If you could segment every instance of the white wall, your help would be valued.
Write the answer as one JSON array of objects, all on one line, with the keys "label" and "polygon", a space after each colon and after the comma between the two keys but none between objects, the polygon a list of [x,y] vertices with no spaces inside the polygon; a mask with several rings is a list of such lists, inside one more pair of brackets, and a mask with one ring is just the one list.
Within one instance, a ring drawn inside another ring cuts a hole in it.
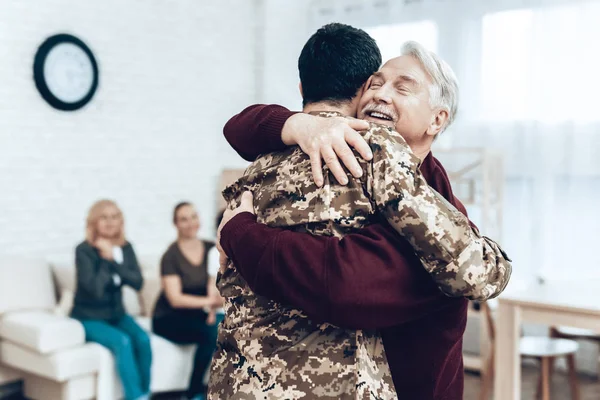
[{"label": "white wall", "polygon": [[262,62],[263,73],[262,78],[263,85],[261,102],[272,104],[280,104],[294,110],[300,110],[302,106],[302,99],[298,90],[299,78],[297,62],[303,46],[313,32],[309,25],[309,12],[310,2],[306,0],[299,0],[291,2],[286,0],[266,0],[264,10],[264,29],[263,52],[265,56]]},{"label": "white wall", "polygon": [[[217,177],[223,167],[238,167],[246,165],[222,139],[222,126],[230,116],[256,100],[255,20],[256,2],[243,0],[200,2],[195,0],[127,2],[116,0],[75,1],[63,0],[5,0],[0,3],[0,253],[23,254],[52,257],[70,255],[74,245],[83,238],[85,214],[92,202],[102,197],[114,198],[121,206],[125,214],[128,235],[140,253],[160,253],[175,235],[170,223],[172,205],[183,199],[194,201],[204,219],[202,235],[212,237]],[[95,97],[85,109],[69,113],[55,111],[39,96],[32,78],[33,59],[37,48],[47,37],[60,32],[72,33],[82,39],[94,52],[100,68],[100,87]]]}]

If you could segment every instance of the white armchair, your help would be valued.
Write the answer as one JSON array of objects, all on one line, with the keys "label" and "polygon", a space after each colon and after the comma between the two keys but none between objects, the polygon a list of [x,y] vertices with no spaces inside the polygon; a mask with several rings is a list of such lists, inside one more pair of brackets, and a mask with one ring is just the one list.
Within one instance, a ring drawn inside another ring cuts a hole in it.
[{"label": "white armchair", "polygon": [[[84,399],[113,400],[122,398],[122,387],[116,371],[113,356],[106,348],[94,343],[86,343],[83,328],[79,322],[68,317],[75,288],[75,269],[71,262],[49,264],[42,260],[28,260],[13,257],[0,259],[0,367],[16,371],[23,378],[25,395],[29,398],[41,400],[80,400]],[[179,346],[151,333],[153,360],[151,388],[153,392],[186,390],[193,363],[194,346]],[[156,258],[147,258],[143,266],[145,282],[141,295],[125,288],[124,299],[126,309],[145,329],[150,330],[150,314],[160,288]],[[56,301],[55,293],[59,293],[60,301]]]},{"label": "white armchair", "polygon": [[[90,346],[86,345],[82,327],[78,322],[65,317],[56,316],[52,312],[56,305],[55,294],[50,268],[44,260],[39,260],[5,257],[0,260],[0,363],[21,372],[24,380],[25,396],[36,399],[49,398],[63,399],[86,398],[94,398],[95,378],[100,363]],[[73,397],[75,390],[80,397]]]}]

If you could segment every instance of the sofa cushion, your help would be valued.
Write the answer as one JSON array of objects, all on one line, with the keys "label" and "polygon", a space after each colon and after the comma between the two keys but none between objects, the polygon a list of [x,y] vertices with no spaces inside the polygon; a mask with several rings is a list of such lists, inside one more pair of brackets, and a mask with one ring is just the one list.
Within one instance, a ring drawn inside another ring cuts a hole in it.
[{"label": "sofa cushion", "polygon": [[4,256],[0,258],[0,315],[9,311],[14,311],[38,309],[42,309],[51,310],[56,306],[56,301],[50,268],[45,260],[37,259],[31,259],[14,256]]},{"label": "sofa cushion", "polygon": [[83,344],[85,341],[85,334],[82,324],[73,319],[54,315],[48,312],[40,311],[22,311],[4,314],[0,319],[0,337],[5,340],[15,343],[39,353],[44,354],[71,347]]},{"label": "sofa cushion", "polygon": [[144,274],[154,275],[158,276],[160,273],[160,265],[161,255],[155,255],[143,254],[137,256],[138,263],[140,267]]},{"label": "sofa cushion", "polygon": [[[153,354],[153,364],[151,374],[151,388],[153,392],[184,390],[188,387],[193,367],[193,363],[196,345],[178,345],[152,333],[150,337]],[[163,366],[174,366],[171,368],[166,368]]]},{"label": "sofa cushion", "polygon": [[[91,374],[75,377],[63,382],[58,382],[32,374],[27,374],[23,380],[23,393],[27,399],[72,400],[94,399],[101,400],[97,398],[96,383],[97,381],[96,374]],[[105,400],[115,400],[115,397]]]},{"label": "sofa cushion", "polygon": [[152,321],[151,317],[143,317],[139,316],[141,317],[136,317],[135,320],[142,329],[149,333],[152,332]]},{"label": "sofa cushion", "polygon": [[148,274],[147,275],[145,271],[144,280],[144,284],[140,292],[140,303],[142,307],[142,315],[144,316],[151,317],[153,313],[155,305],[158,299],[162,289],[161,286],[161,278],[152,274]]},{"label": "sofa cushion", "polygon": [[41,354],[33,350],[30,350],[17,344],[4,340],[0,342],[0,362],[14,368],[21,370],[25,372],[61,382],[65,382],[71,378],[97,372],[99,367],[99,358],[97,345],[91,343],[82,345],[48,354]]},{"label": "sofa cushion", "polygon": [[[75,267],[72,262],[66,261],[53,261],[51,264],[58,290],[60,298],[57,309],[55,310],[58,315],[68,315],[72,309],[75,290],[76,288],[76,272]],[[123,303],[128,314],[136,316],[141,314],[142,310],[138,293],[132,288],[128,286],[123,286]]]},{"label": "sofa cushion", "polygon": [[1,387],[5,384],[17,381],[23,378],[23,373],[12,368],[10,368],[4,365],[0,365],[0,387]]}]

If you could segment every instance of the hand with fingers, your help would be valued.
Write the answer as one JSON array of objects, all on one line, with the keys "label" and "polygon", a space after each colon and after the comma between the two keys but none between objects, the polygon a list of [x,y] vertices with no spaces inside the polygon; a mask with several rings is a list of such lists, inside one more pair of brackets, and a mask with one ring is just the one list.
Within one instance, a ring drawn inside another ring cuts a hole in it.
[{"label": "hand with fingers", "polygon": [[207,325],[214,325],[216,321],[216,310],[214,309],[210,309],[209,313],[208,313],[206,321]]},{"label": "hand with fingers", "polygon": [[348,178],[340,162],[357,178],[362,175],[362,169],[353,152],[352,147],[367,161],[372,160],[372,153],[370,147],[358,131],[368,129],[370,124],[364,120],[340,117],[325,118],[307,114],[299,113],[289,118],[284,125],[282,133],[282,139],[284,143],[290,145],[297,144],[311,158],[313,180],[319,187],[323,185],[322,159],[339,183],[344,185],[348,183]]},{"label": "hand with fingers", "polygon": [[94,243],[94,248],[95,246],[98,250],[102,258],[108,260],[113,260],[113,245],[109,240],[102,238],[98,238]]}]

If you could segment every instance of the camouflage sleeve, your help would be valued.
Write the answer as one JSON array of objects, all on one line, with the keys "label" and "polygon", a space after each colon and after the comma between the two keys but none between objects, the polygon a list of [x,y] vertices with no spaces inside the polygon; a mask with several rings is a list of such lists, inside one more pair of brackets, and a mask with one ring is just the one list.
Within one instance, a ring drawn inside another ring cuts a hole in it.
[{"label": "camouflage sleeve", "polygon": [[485,300],[498,296],[507,285],[512,269],[509,259],[500,247],[492,240],[480,235],[476,229],[472,228],[467,217],[427,184],[419,169],[420,161],[412,152],[402,137],[391,129],[374,126],[366,136],[371,146],[374,156],[367,178],[369,190],[377,208],[394,228],[411,243],[416,253],[443,293],[453,297],[464,297],[474,300]]}]

